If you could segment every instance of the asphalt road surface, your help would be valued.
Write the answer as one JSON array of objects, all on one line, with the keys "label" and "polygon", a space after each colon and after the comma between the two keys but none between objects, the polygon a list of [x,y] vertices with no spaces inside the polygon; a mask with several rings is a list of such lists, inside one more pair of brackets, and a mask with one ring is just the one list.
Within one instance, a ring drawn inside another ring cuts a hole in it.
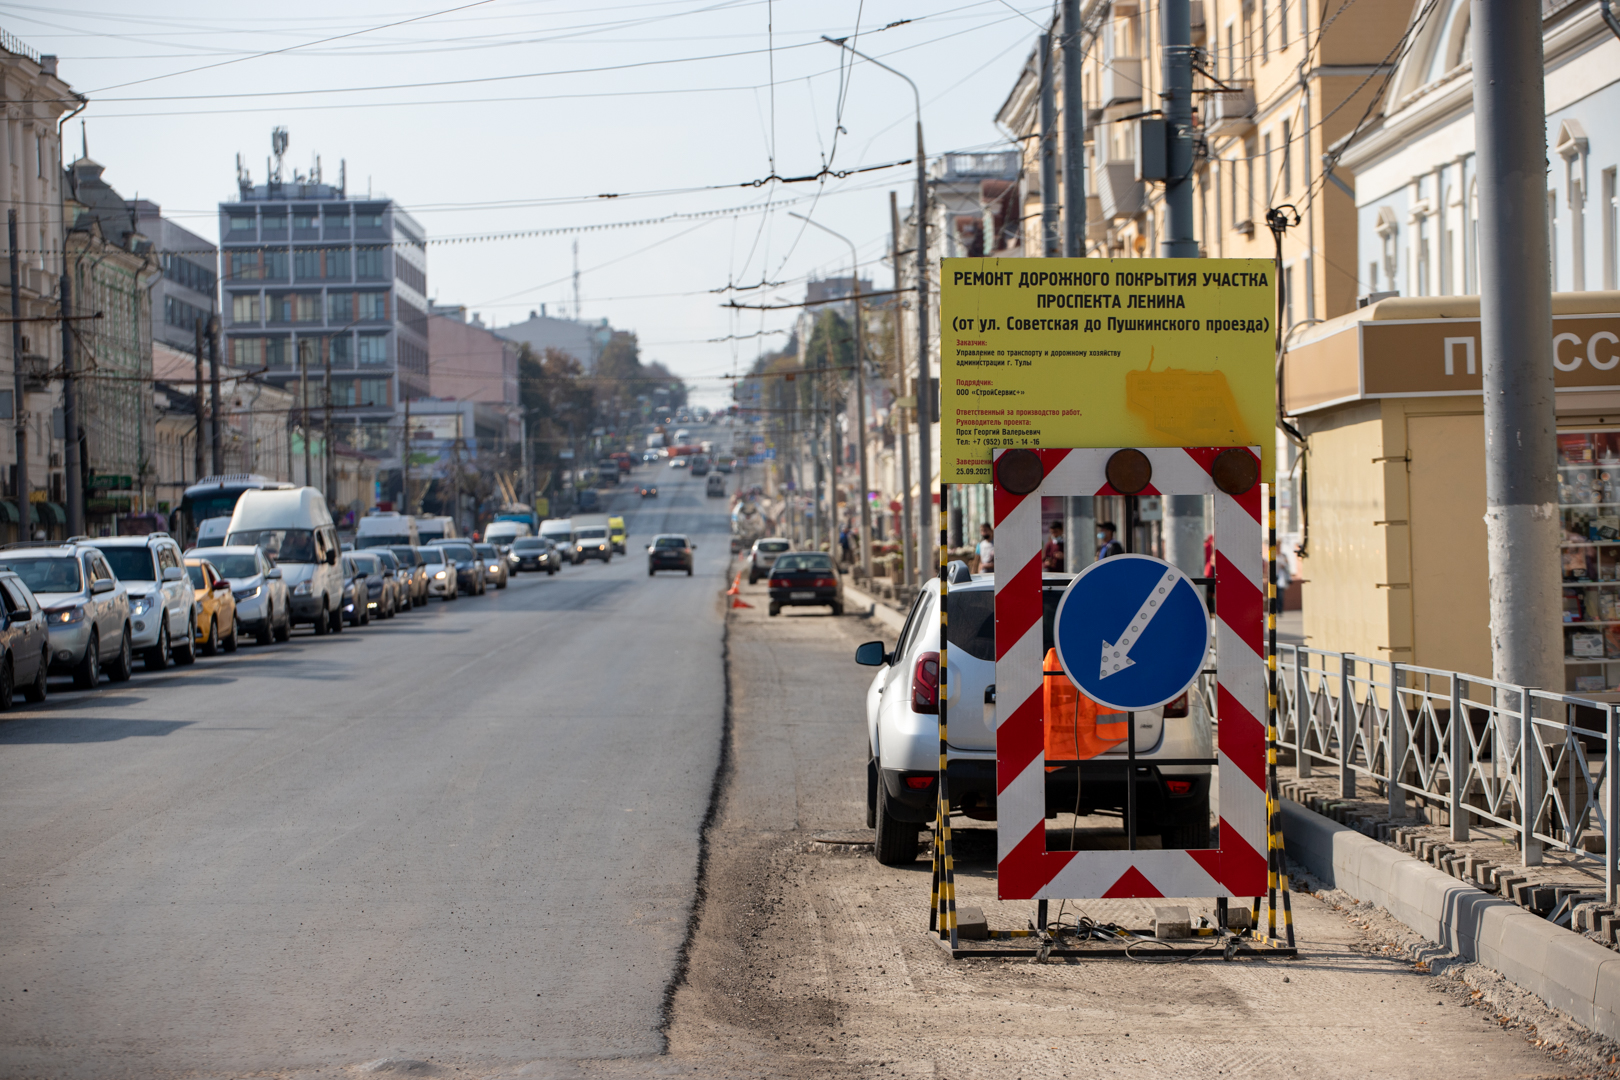
[{"label": "asphalt road surface", "polygon": [[[724,714],[721,577],[728,556],[726,500],[705,497],[702,482],[661,465],[640,467],[610,503],[630,524],[628,556],[515,578],[507,590],[428,607],[326,639],[302,630],[290,641],[79,694],[57,684],[46,707],[24,707],[0,720],[0,1076],[292,1075],[378,1061],[512,1062],[658,1055],[665,1003],[692,911],[701,828],[715,778]],[[658,531],[685,531],[699,544],[696,576],[647,574],[643,545]],[[657,501],[639,499],[632,484],[651,477],[662,490]]]}]

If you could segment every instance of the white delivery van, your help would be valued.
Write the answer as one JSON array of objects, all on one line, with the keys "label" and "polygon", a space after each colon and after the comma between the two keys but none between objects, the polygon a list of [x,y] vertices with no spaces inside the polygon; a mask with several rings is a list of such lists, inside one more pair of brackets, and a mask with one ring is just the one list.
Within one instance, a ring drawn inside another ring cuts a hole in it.
[{"label": "white delivery van", "polygon": [[432,543],[437,540],[457,538],[459,534],[453,519],[447,516],[422,516],[415,519],[420,544],[424,545]]},{"label": "white delivery van", "polygon": [[231,518],[225,543],[259,546],[280,568],[290,595],[290,606],[293,623],[312,623],[317,635],[342,631],[342,598],[344,582],[339,556],[340,544],[323,494],[311,487],[273,490],[250,490],[241,494]]},{"label": "white delivery van", "polygon": [[561,564],[569,564],[577,562],[573,543],[573,524],[571,519],[546,519],[541,523],[539,536],[551,541],[556,548]]},{"label": "white delivery van", "polygon": [[357,525],[354,547],[358,549],[399,546],[420,546],[420,540],[415,517],[394,512],[374,512],[361,518]]},{"label": "white delivery van", "polygon": [[590,557],[606,562],[611,561],[612,549],[607,515],[602,514],[575,515],[571,520],[573,542],[573,559],[578,564]]},{"label": "white delivery van", "polygon": [[500,548],[509,547],[515,538],[531,535],[531,530],[527,522],[498,520],[490,523],[484,530],[483,542],[495,545]]}]

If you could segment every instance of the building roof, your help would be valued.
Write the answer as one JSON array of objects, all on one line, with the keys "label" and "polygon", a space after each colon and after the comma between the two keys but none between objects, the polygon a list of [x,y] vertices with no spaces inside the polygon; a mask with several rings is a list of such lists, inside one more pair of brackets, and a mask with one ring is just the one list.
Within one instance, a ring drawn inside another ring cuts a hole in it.
[{"label": "building roof", "polygon": [[138,230],[134,206],[103,179],[104,167],[88,157],[81,157],[65,170],[65,179],[72,198],[82,207],[69,225],[70,231],[88,231],[93,224],[99,226],[102,236],[119,247],[130,250],[141,250],[150,243]]}]

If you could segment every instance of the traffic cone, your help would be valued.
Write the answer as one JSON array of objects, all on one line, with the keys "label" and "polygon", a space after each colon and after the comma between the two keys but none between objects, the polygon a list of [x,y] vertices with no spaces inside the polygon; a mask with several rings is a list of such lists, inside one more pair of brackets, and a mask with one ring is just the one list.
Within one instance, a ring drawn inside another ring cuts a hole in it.
[{"label": "traffic cone", "polygon": [[754,606],[741,600],[740,595],[740,584],[741,572],[739,571],[730,589],[725,594],[733,598],[730,604],[730,608],[734,609],[743,608],[753,608]]}]

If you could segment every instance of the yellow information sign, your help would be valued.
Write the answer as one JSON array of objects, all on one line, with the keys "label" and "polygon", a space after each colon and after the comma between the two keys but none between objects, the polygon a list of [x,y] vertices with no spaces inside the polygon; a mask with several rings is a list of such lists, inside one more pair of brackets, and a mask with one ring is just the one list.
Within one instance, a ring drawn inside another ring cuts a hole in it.
[{"label": "yellow information sign", "polygon": [[1260,446],[1263,481],[1273,480],[1275,397],[1275,268],[1269,259],[942,259],[941,270],[941,479],[956,483],[989,483],[991,451],[999,447],[1095,447]]}]

